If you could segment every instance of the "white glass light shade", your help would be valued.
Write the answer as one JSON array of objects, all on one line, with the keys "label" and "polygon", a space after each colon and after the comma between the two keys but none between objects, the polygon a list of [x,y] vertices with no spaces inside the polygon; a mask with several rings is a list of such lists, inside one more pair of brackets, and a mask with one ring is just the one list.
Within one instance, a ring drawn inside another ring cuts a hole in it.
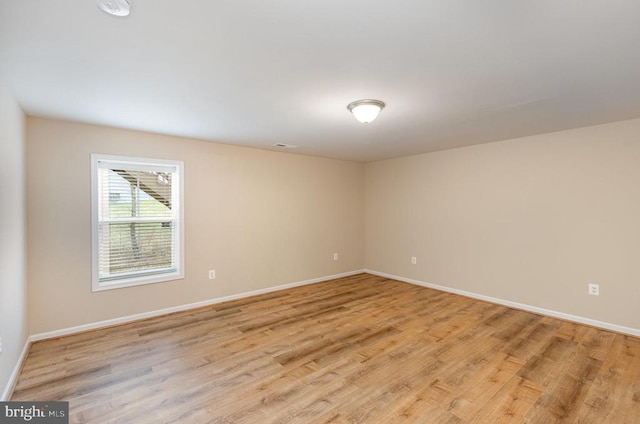
[{"label": "white glass light shade", "polygon": [[123,17],[130,15],[131,5],[130,0],[98,0],[97,4],[100,9],[106,13],[114,16]]},{"label": "white glass light shade", "polygon": [[363,123],[367,123],[371,122],[376,119],[381,110],[385,106],[384,102],[377,100],[359,100],[348,105],[348,109],[352,112],[354,116],[358,121]]}]

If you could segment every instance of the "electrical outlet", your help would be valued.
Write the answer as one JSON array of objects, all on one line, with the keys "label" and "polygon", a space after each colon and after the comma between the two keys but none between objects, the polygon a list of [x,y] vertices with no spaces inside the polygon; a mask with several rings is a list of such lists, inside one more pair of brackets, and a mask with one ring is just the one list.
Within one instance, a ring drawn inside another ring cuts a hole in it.
[{"label": "electrical outlet", "polygon": [[338,261],[338,253],[333,253],[333,259],[334,261]]},{"label": "electrical outlet", "polygon": [[216,271],[214,270],[209,270],[209,279],[212,280],[216,278]]},{"label": "electrical outlet", "polygon": [[414,256],[412,256],[411,259],[411,264],[416,265],[417,263],[417,258]]},{"label": "electrical outlet", "polygon": [[590,295],[599,296],[599,285],[597,284],[588,283],[588,292]]}]

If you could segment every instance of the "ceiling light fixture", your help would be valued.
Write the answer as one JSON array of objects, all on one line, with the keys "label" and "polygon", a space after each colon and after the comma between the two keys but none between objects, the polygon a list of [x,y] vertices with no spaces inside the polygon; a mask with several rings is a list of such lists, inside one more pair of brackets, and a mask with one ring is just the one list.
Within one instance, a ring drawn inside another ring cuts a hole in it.
[{"label": "ceiling light fixture", "polygon": [[106,13],[114,16],[123,17],[130,15],[131,4],[130,0],[98,0],[97,4],[100,9]]},{"label": "ceiling light fixture", "polygon": [[385,103],[379,100],[367,99],[363,100],[360,100],[350,103],[347,107],[352,113],[357,120],[362,123],[367,123],[371,122],[376,119],[381,110],[385,107]]}]

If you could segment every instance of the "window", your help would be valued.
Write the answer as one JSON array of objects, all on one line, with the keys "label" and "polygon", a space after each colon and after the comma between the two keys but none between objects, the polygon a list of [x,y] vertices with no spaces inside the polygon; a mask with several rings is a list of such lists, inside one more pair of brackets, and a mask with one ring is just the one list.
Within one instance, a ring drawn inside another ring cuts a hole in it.
[{"label": "window", "polygon": [[92,154],[92,231],[93,291],[147,284],[183,278],[182,226],[182,162],[100,155]]}]

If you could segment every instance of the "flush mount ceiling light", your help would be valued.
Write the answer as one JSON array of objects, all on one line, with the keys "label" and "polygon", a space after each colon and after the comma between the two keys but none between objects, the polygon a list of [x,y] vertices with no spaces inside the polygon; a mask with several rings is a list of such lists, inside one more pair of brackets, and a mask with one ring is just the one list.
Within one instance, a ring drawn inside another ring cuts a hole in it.
[{"label": "flush mount ceiling light", "polygon": [[350,103],[347,107],[352,113],[357,120],[362,123],[367,123],[371,122],[375,120],[381,110],[385,107],[385,103],[381,101],[377,100],[369,99],[360,100]]},{"label": "flush mount ceiling light", "polygon": [[97,4],[100,9],[104,12],[114,16],[123,17],[130,15],[131,6],[131,2],[128,0],[98,0]]}]

